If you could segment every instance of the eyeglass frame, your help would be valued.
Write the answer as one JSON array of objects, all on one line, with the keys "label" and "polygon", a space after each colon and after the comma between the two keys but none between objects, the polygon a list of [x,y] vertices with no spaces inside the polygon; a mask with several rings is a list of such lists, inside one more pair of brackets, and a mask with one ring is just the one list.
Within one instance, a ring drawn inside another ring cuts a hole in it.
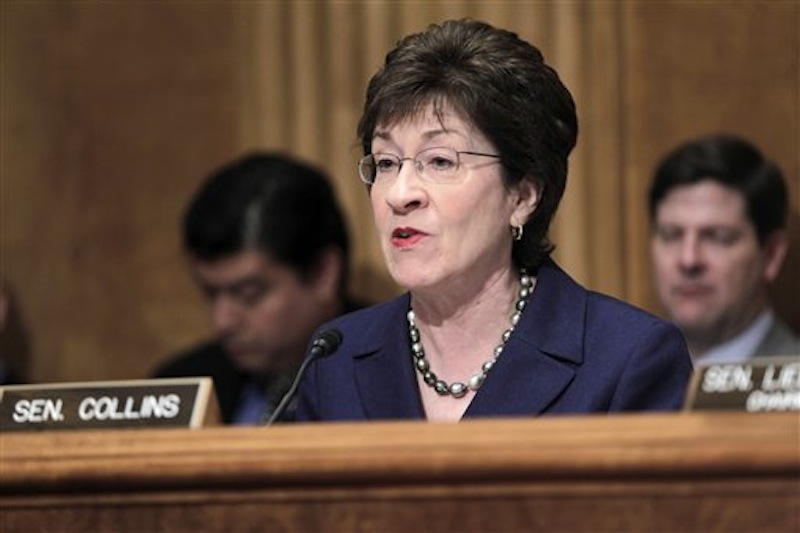
[{"label": "eyeglass frame", "polygon": [[372,163],[376,170],[375,174],[371,182],[366,178],[362,169],[364,162],[370,159],[374,159],[375,155],[387,156],[397,161],[398,165],[397,170],[393,177],[396,177],[400,172],[405,161],[412,161],[414,164],[414,168],[418,176],[431,183],[444,183],[432,179],[423,174],[424,164],[418,160],[419,155],[425,152],[436,150],[448,150],[456,154],[456,163],[454,172],[457,172],[461,165],[460,155],[463,154],[501,159],[501,155],[465,150],[457,150],[453,148],[445,146],[438,146],[423,149],[418,152],[412,157],[401,158],[393,154],[381,152],[367,154],[358,161],[357,166],[358,173],[362,182],[369,186],[374,186],[376,182],[377,172],[377,167]]}]

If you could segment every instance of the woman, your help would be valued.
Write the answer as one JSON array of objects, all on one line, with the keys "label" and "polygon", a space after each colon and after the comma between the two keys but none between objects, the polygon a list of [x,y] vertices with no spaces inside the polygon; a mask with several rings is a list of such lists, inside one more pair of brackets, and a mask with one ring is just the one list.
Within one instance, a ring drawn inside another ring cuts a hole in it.
[{"label": "woman", "polygon": [[351,420],[413,418],[452,422],[467,417],[678,409],[692,369],[683,339],[675,327],[619,301],[584,290],[551,261],[547,231],[565,187],[568,156],[577,141],[577,121],[572,97],[537,49],[508,32],[477,21],[461,20],[431,26],[424,32],[406,37],[387,55],[384,67],[371,79],[358,132],[365,155],[359,164],[360,177],[367,183],[381,245],[391,276],[409,292],[394,300],[339,318],[322,329],[338,328],[344,340],[335,355],[315,361],[301,384],[298,420]]}]

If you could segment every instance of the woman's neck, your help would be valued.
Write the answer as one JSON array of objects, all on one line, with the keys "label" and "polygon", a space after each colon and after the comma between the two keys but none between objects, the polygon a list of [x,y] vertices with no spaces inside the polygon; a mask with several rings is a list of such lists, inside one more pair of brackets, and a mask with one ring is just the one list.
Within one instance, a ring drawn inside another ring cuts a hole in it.
[{"label": "woman's neck", "polygon": [[485,321],[487,316],[493,316],[495,312],[508,310],[516,298],[519,282],[519,274],[515,269],[509,268],[485,278],[483,282],[477,284],[473,281],[453,279],[446,285],[427,291],[411,291],[411,306],[414,310],[418,321],[426,325],[438,327],[449,324],[464,326],[476,321]]},{"label": "woman's neck", "polygon": [[412,294],[411,306],[414,312],[416,325],[431,363],[447,381],[461,379],[463,371],[472,371],[490,357],[502,334],[508,328],[519,289],[519,273],[509,269],[504,275],[495,276],[481,285],[479,290],[439,293],[430,299]]},{"label": "woman's neck", "polygon": [[[519,274],[513,271],[508,275],[495,277],[470,296],[449,294],[447,298],[439,293],[434,300],[412,295],[413,319],[409,318],[410,338],[416,338],[423,351],[425,364],[450,391],[462,391],[442,396],[426,382],[422,372],[418,373],[417,379],[427,417],[431,420],[457,420],[462,417],[482,380],[487,378],[488,367],[499,354],[507,339],[506,335],[513,329],[511,317],[517,309],[517,303],[521,298]],[[463,386],[474,380],[478,381],[476,388]],[[526,289],[533,289],[526,280]],[[456,385],[461,388],[450,388]]]}]

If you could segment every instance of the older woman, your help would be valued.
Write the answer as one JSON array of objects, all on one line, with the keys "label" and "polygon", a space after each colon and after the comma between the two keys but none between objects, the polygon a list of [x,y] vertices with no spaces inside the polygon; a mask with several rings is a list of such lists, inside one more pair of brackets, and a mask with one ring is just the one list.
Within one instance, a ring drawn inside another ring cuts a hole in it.
[{"label": "older woman", "polygon": [[361,178],[367,185],[382,249],[391,276],[409,292],[396,299],[340,318],[323,328],[340,330],[343,342],[334,355],[314,361],[300,388],[298,420],[348,420],[418,418],[447,421],[476,417],[673,409],[680,407],[692,368],[683,339],[675,327],[620,301],[585,290],[550,260],[549,226],[565,188],[568,156],[575,145],[578,127],[573,100],[553,69],[545,64],[540,51],[514,34],[474,20],[447,21],[401,40],[371,81],[358,131],[365,155],[358,165]]}]

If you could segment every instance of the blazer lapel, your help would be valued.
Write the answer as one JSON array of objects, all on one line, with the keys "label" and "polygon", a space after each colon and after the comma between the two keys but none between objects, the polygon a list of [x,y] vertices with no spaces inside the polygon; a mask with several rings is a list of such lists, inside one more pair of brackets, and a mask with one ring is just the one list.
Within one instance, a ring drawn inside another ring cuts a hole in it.
[{"label": "blazer lapel", "polygon": [[[546,262],[537,271],[537,284],[519,323],[486,381],[474,397],[464,417],[532,415],[543,413],[574,379],[575,369],[583,360],[585,319],[587,293],[552,262]],[[405,315],[409,307],[408,294],[392,302],[363,329],[353,356],[358,389],[365,413],[369,419],[425,418],[410,352]]]},{"label": "blazer lapel", "polygon": [[497,363],[491,371],[483,385],[474,398],[464,417],[491,416],[531,416],[543,413],[552,402],[564,391],[574,378],[575,370],[556,361],[533,346],[510,340]]},{"label": "blazer lapel", "polygon": [[363,407],[369,419],[425,418],[411,359],[411,355],[405,317],[409,304],[407,295],[394,301],[387,313],[383,314],[365,331],[363,345],[355,352],[354,359],[356,380]]},{"label": "blazer lapel", "polygon": [[535,415],[543,413],[574,379],[575,369],[583,360],[583,335],[585,324],[586,292],[554,264],[549,261],[541,266],[537,274],[537,284],[519,323],[485,382],[474,398],[464,417],[502,415]]}]

